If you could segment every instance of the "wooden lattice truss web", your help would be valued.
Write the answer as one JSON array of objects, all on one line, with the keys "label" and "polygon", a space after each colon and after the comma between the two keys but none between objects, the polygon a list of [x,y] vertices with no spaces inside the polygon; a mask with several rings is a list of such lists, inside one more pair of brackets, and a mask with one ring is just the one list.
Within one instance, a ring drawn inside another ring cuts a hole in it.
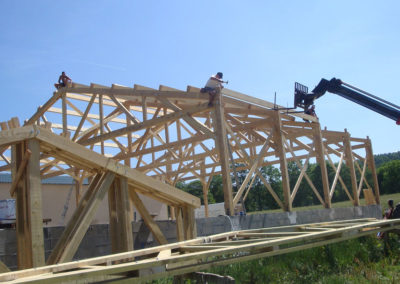
[{"label": "wooden lattice truss web", "polygon": [[[212,106],[208,106],[208,94],[202,94],[198,88],[188,86],[186,92],[161,85],[158,90],[136,85],[132,88],[116,85],[109,87],[93,84],[89,86],[74,84],[57,91],[24,125],[37,124],[55,133],[66,137],[79,144],[172,185],[180,181],[201,180],[205,198],[213,175],[222,175],[226,209],[229,215],[241,199],[246,197],[256,177],[259,177],[278,205],[285,210],[290,211],[302,180],[306,180],[321,203],[329,209],[337,183],[341,184],[350,200],[358,207],[361,189],[370,189],[379,204],[379,193],[370,139],[351,137],[348,132],[321,130],[317,119],[302,113],[289,112],[276,107],[271,103],[224,88]],[[94,174],[91,169],[69,165],[58,159],[41,157],[41,177],[46,178],[66,174],[81,183],[84,178]],[[283,200],[279,197],[268,182],[260,173],[260,167],[275,164],[282,174]],[[321,164],[322,189],[316,188],[305,172],[310,162]],[[296,184],[289,184],[287,164],[293,160],[301,170]],[[249,170],[243,184],[237,184],[233,193],[231,178],[234,170]],[[346,187],[340,174],[344,161],[350,170],[351,188]],[[336,172],[334,180],[329,182],[325,161],[329,163]],[[10,168],[7,152],[3,149],[1,170]],[[374,184],[368,184],[365,177],[367,166],[371,170]],[[8,127],[2,123],[3,130]],[[333,161],[340,161],[336,166]]]}]

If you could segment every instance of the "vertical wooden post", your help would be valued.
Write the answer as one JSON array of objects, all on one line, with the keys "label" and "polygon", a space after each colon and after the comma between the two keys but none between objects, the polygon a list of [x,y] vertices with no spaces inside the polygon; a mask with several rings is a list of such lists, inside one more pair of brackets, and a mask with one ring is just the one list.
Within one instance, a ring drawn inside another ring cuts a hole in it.
[{"label": "vertical wooden post", "polygon": [[[172,166],[169,162],[171,161],[171,156],[170,153],[167,157],[168,164],[166,166],[166,179],[167,183],[172,184]],[[165,140],[168,145],[170,143],[169,126],[169,125],[167,121],[164,126],[165,130]],[[164,114],[168,113],[167,112],[167,108],[164,108]]]},{"label": "vertical wooden post", "polygon": [[372,176],[374,185],[374,190],[375,200],[377,204],[380,204],[380,192],[379,187],[376,170],[374,158],[373,153],[371,140],[367,136],[367,140],[365,144],[366,150],[366,157],[368,166],[371,171]]},{"label": "vertical wooden post", "polygon": [[183,217],[184,235],[186,240],[188,240],[193,239],[197,237],[197,230],[195,218],[194,210],[195,209],[188,206],[187,206],[183,208]]},{"label": "vertical wooden post", "polygon": [[203,197],[204,203],[205,217],[207,218],[209,217],[208,198],[208,190],[207,183],[205,179],[206,174],[205,165],[205,161],[203,161],[203,162],[201,165],[201,176],[200,181],[202,185]]},{"label": "vertical wooden post", "polygon": [[45,265],[44,244],[43,227],[42,204],[42,193],[40,171],[40,145],[38,140],[28,140],[28,149],[32,152],[27,168],[27,187],[29,191],[30,198],[29,203],[30,207],[30,211],[32,243],[32,247],[33,267],[37,267]]},{"label": "vertical wooden post", "polygon": [[108,192],[108,196],[110,223],[110,234],[112,249],[112,253],[116,253],[129,251],[133,250],[133,241],[131,221],[132,216],[128,193],[128,183],[126,178],[119,177],[114,180],[113,184],[110,188]]},{"label": "vertical wooden post", "polygon": [[[83,178],[83,177],[78,180],[75,180],[75,194],[76,206],[77,208],[81,197],[82,186]],[[75,171],[75,175],[78,176],[79,176],[79,169],[76,169]]]},{"label": "vertical wooden post", "polygon": [[284,198],[284,211],[292,211],[292,203],[290,199],[290,187],[288,171],[286,156],[286,153],[284,145],[284,138],[282,134],[282,130],[281,119],[279,111],[272,112],[273,122],[273,139],[275,143],[276,148],[275,149],[276,155],[280,161],[280,167],[282,179],[283,192]]},{"label": "vertical wooden post", "polygon": [[345,132],[343,138],[343,142],[345,154],[345,158],[346,164],[349,169],[350,173],[352,190],[353,194],[354,206],[359,206],[359,198],[358,191],[357,182],[354,164],[353,157],[350,140],[350,135],[345,128]]},{"label": "vertical wooden post", "polygon": [[[103,100],[103,95],[99,94],[99,100],[98,98],[99,104],[99,117],[100,131],[100,135],[103,135],[104,133],[104,117]],[[104,155],[104,142],[102,139],[100,143],[101,145],[101,154]]]},{"label": "vertical wooden post", "polygon": [[216,96],[214,110],[214,119],[213,123],[214,125],[215,143],[217,151],[219,155],[220,164],[222,176],[222,180],[223,188],[226,214],[232,216],[234,213],[233,202],[232,189],[232,185],[230,173],[228,152],[227,137],[226,129],[224,125],[224,111],[222,103],[222,97],[219,92]]},{"label": "vertical wooden post", "polygon": [[[17,257],[18,269],[25,269],[33,267],[32,256],[32,247],[30,231],[30,219],[28,215],[30,211],[29,204],[29,192],[26,187],[26,183],[22,181],[17,184],[16,193],[16,225],[17,247]],[[12,147],[12,151],[13,161],[13,179],[17,178],[16,177],[16,171],[21,163],[26,147],[25,143],[20,143]],[[26,179],[24,176],[22,180]]]},{"label": "vertical wooden post", "polygon": [[63,93],[62,96],[62,120],[63,132],[63,136],[66,136],[68,131],[67,114],[67,108],[66,97],[66,93]]},{"label": "vertical wooden post", "polygon": [[325,161],[325,151],[322,139],[322,135],[319,123],[312,123],[313,132],[314,146],[316,158],[317,163],[320,165],[321,172],[321,176],[323,188],[324,199],[325,205],[324,203],[325,208],[331,208],[331,200],[329,192],[329,182],[326,164]]},{"label": "vertical wooden post", "polygon": [[17,249],[18,268],[23,269],[42,266],[45,264],[43,228],[42,205],[42,197],[40,171],[40,143],[36,140],[28,140],[27,142],[18,144],[15,150],[16,165],[18,168],[27,147],[32,152],[23,178],[17,186],[16,193],[16,204],[17,208],[16,213]]},{"label": "vertical wooden post", "polygon": [[184,241],[185,240],[184,229],[182,212],[182,208],[178,207],[174,207],[176,220],[177,239],[178,242]]}]

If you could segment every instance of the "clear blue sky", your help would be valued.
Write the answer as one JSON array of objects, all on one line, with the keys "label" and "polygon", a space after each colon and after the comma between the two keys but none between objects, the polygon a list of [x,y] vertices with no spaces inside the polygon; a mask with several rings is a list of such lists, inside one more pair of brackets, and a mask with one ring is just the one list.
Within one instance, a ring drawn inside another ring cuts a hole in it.
[{"label": "clear blue sky", "polygon": [[[399,78],[400,58],[400,1],[161,1],[12,1],[0,0],[0,76],[2,105],[0,115],[0,121],[5,121],[16,115],[22,121],[32,115],[38,107],[49,99],[54,90],[53,84],[63,70],[76,82],[85,84],[96,83],[106,85],[114,83],[130,86],[138,84],[156,88],[161,84],[185,90],[187,85],[202,86],[210,75],[218,71],[224,72],[224,78],[229,80],[228,88],[273,102],[275,91],[278,104],[291,106],[293,102],[293,87],[295,80],[312,88],[324,77],[328,79],[335,77],[394,103],[400,104]],[[335,95],[328,94],[317,101],[317,111],[322,126],[341,131],[345,128],[355,137],[371,137],[375,154],[400,151],[400,126],[396,126],[395,122]]]}]

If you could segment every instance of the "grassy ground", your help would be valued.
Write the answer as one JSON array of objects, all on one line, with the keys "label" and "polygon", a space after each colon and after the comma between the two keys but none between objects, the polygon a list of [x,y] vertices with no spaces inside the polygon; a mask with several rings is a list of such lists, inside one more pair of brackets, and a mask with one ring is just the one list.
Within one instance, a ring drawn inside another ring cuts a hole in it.
[{"label": "grassy ground", "polygon": [[[387,208],[387,201],[390,199],[394,200],[395,205],[396,204],[400,202],[400,193],[396,193],[394,194],[384,195],[380,196],[380,203],[382,207],[383,210]],[[315,206],[297,207],[293,208],[293,211],[304,211],[317,209],[321,209],[325,208],[321,205],[313,205]],[[351,207],[354,205],[349,201],[342,201],[344,202],[340,202],[332,203],[332,208],[338,208]],[[252,212],[248,212],[248,214],[256,214],[265,213],[278,212],[282,212],[282,209],[274,209],[276,210],[271,210]],[[360,205],[366,205],[366,203],[364,199],[360,199]]]},{"label": "grassy ground", "polygon": [[389,240],[390,244],[390,249],[385,249],[384,242],[379,240],[373,236],[348,241],[293,253],[220,267],[213,268],[211,272],[222,275],[229,275],[236,279],[236,283],[325,283],[400,283],[400,244],[397,235],[392,235]]},{"label": "grassy ground", "polygon": [[[308,283],[330,283],[334,284],[351,283],[400,283],[400,237],[391,233],[387,241],[379,240],[374,236],[370,236],[306,250],[298,252],[224,266],[217,266],[208,271],[216,274],[232,276],[239,283]],[[381,205],[383,210],[387,208],[387,201],[392,198],[396,204],[400,202],[400,193],[381,196]],[[353,207],[350,201],[333,203],[332,208]],[[295,208],[294,211],[322,209],[321,205]],[[173,283],[173,278],[166,278],[152,283]],[[265,212],[281,212],[281,210],[270,210]],[[198,283],[186,279],[185,283]],[[365,205],[365,200],[361,200],[361,205]],[[263,212],[254,212],[249,214],[257,214]]]}]

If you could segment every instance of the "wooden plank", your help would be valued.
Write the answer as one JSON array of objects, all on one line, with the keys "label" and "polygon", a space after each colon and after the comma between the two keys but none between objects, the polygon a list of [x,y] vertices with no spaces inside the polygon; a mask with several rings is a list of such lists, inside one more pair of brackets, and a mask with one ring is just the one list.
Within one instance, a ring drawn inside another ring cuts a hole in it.
[{"label": "wooden plank", "polygon": [[10,196],[13,197],[14,197],[15,191],[17,187],[17,184],[20,182],[21,178],[25,171],[29,160],[32,153],[29,149],[27,149],[18,168],[18,170],[15,177],[13,179],[10,189]]},{"label": "wooden plank", "polygon": [[27,167],[27,188],[29,191],[29,207],[30,211],[29,213],[30,217],[32,249],[32,263],[33,267],[37,267],[45,265],[45,254],[44,247],[42,201],[42,192],[40,172],[40,143],[36,140],[32,139],[27,141],[28,149],[32,152]]},{"label": "wooden plank", "polygon": [[[33,267],[32,252],[32,246],[30,226],[30,212],[29,203],[30,197],[27,188],[26,178],[24,178],[24,182],[17,183],[16,196],[16,226],[17,248],[17,261],[18,269],[25,269]],[[12,158],[15,168],[19,166],[22,160],[23,154],[26,150],[26,146],[25,143],[18,143],[17,145],[13,145],[12,150]]]},{"label": "wooden plank", "polygon": [[183,219],[182,212],[182,208],[180,207],[174,207],[175,214],[176,220],[177,239],[178,242],[181,242],[185,240],[184,231]]},{"label": "wooden plank", "polygon": [[255,159],[253,164],[246,176],[240,187],[237,192],[233,200],[233,207],[235,207],[239,201],[242,194],[250,180],[253,174],[259,166],[260,162],[263,158],[266,151],[267,151],[267,147],[269,147],[269,140],[267,140],[263,145],[256,159]]},{"label": "wooden plank", "polygon": [[81,142],[82,145],[88,145],[116,137],[123,135],[129,132],[132,132],[159,125],[164,124],[166,121],[175,120],[188,115],[203,111],[209,108],[207,104],[202,105],[193,107],[189,109],[182,111],[177,111],[173,113],[167,114],[165,116],[154,118],[150,120],[147,120],[139,124],[136,124],[113,131]]},{"label": "wooden plank", "polygon": [[345,135],[343,137],[343,142],[345,157],[346,164],[349,169],[350,173],[351,182],[353,197],[354,202],[354,206],[358,206],[360,205],[359,201],[359,197],[357,189],[357,181],[354,164],[353,155],[351,148],[350,139],[350,134],[346,132],[345,131]]},{"label": "wooden plank", "polygon": [[314,146],[316,157],[317,162],[320,166],[321,172],[322,185],[323,185],[324,200],[325,204],[324,205],[325,208],[331,208],[331,199],[329,195],[329,183],[326,165],[325,160],[325,153],[320,126],[320,124],[318,123],[313,123],[313,132]]},{"label": "wooden plank", "polygon": [[115,253],[129,251],[133,250],[133,239],[132,232],[131,219],[132,217],[129,199],[128,190],[128,183],[126,178],[116,178],[113,185],[108,192],[108,197],[110,217],[110,236],[112,248],[112,252]]},{"label": "wooden plank", "polygon": [[[349,199],[353,204],[353,198],[348,189],[346,185],[340,175],[338,175],[338,178]],[[335,165],[329,155],[328,151],[326,151],[326,157],[327,157],[330,164],[333,169],[337,172],[337,169]]]},{"label": "wooden plank", "polygon": [[75,141],[78,137],[84,123],[85,122],[88,115],[95,99],[96,99],[96,95],[93,95],[90,100],[85,110],[85,111],[82,116],[77,128],[73,137],[72,140]]},{"label": "wooden plank", "polygon": [[[285,108],[282,106],[277,106],[272,103],[244,94],[228,89],[224,88],[222,91],[223,95],[229,96],[240,100],[248,102],[253,104],[258,105],[272,109],[276,107],[281,108]],[[309,115],[298,113],[290,113],[291,115],[306,119],[315,122],[319,120],[315,117]]]},{"label": "wooden plank", "polygon": [[275,149],[277,157],[279,157],[281,174],[282,178],[283,193],[284,199],[284,211],[292,211],[292,203],[290,197],[290,188],[288,170],[287,164],[285,147],[284,146],[286,138],[282,135],[282,130],[281,119],[280,115],[278,111],[276,111],[273,116],[273,124],[274,122],[273,131],[273,139],[275,143]]},{"label": "wooden plank", "polygon": [[[256,258],[263,256],[270,256],[282,253],[288,253],[293,251],[345,240],[370,234],[374,234],[381,229],[388,230],[394,227],[400,227],[400,220],[394,220],[378,221],[373,219],[365,219],[352,221],[343,228],[312,232],[306,235],[279,238],[274,240],[267,239],[263,240],[258,239],[254,241],[231,246],[224,240],[234,237],[237,232],[219,234],[181,243],[176,243],[137,251],[94,258],[40,268],[7,273],[0,275],[0,281],[9,281],[14,280],[25,281],[32,280],[37,282],[41,280],[53,281],[58,283],[67,279],[71,281],[77,279],[88,281],[95,275],[108,275],[155,267],[172,263],[182,264],[194,260],[200,261],[210,266],[216,264],[215,257],[219,258],[218,264],[227,264],[225,256],[232,262],[247,261],[249,256]],[[164,255],[164,251],[196,246],[206,246],[210,241],[218,247],[215,249],[198,253],[172,254],[168,259],[160,259],[154,258],[154,253]],[[303,228],[318,226],[325,224],[338,224],[342,222],[328,222],[322,223],[291,226],[289,228]],[[128,281],[144,281],[148,278],[128,279]],[[190,268],[196,271],[200,269],[198,265]],[[156,277],[166,277],[163,272]],[[311,242],[306,247],[302,246],[306,242]],[[131,260],[138,256],[142,260]],[[254,232],[254,229],[240,232]],[[266,231],[277,230],[276,227]],[[291,247],[287,251],[282,248]],[[180,269],[180,273],[187,272]],[[292,247],[297,244],[301,247]],[[127,259],[132,263],[126,263]],[[287,225],[281,229],[288,228]],[[113,262],[118,264],[112,266]],[[242,256],[246,256],[245,260]],[[45,279],[42,277],[50,277]]]},{"label": "wooden plank", "polygon": [[332,198],[334,193],[335,188],[337,183],[338,177],[340,176],[340,172],[343,161],[344,153],[342,153],[340,160],[338,164],[338,166],[336,170],[335,176],[331,186],[330,193],[330,198]]},{"label": "wooden plank", "polygon": [[23,124],[25,125],[29,125],[34,123],[59,99],[63,94],[62,90],[57,92],[54,92],[52,97],[42,106],[40,106],[35,114],[29,119]]},{"label": "wooden plank", "polygon": [[194,209],[190,207],[184,207],[182,211],[183,215],[184,233],[185,239],[188,240],[193,239],[197,237],[197,230],[194,212]]},{"label": "wooden plank", "polygon": [[157,242],[162,245],[168,243],[166,239],[157,224],[153,219],[149,212],[147,210],[143,203],[133,188],[129,188],[129,194],[131,199],[137,210],[140,214],[143,219],[143,220],[149,229],[152,233]]},{"label": "wooden plank", "polygon": [[368,188],[364,189],[363,188],[363,192],[365,200],[367,205],[376,205],[376,203],[374,195],[372,191],[372,189]]},{"label": "wooden plank", "polygon": [[67,121],[67,109],[66,98],[66,94],[64,93],[61,98],[62,104],[62,119],[63,131],[63,135],[66,136],[68,124]]},{"label": "wooden plank", "polygon": [[227,131],[225,125],[224,112],[220,92],[215,96],[214,103],[214,114],[213,121],[215,137],[215,144],[218,154],[222,175],[222,183],[224,195],[224,203],[226,215],[234,216],[234,212],[232,190],[232,185],[230,173],[228,152],[227,137]]},{"label": "wooden plank", "polygon": [[0,262],[0,274],[3,273],[9,272],[11,271],[1,260]]},{"label": "wooden plank", "polygon": [[367,162],[366,158],[364,161],[363,169],[361,173],[361,175],[359,181],[359,186],[357,190],[357,193],[359,197],[361,192],[361,191],[364,179],[365,179],[365,174]]},{"label": "wooden plank", "polygon": [[6,130],[0,132],[0,146],[8,146],[15,143],[28,139],[36,137],[37,133],[36,129],[32,129],[32,127],[28,126],[24,127],[23,127]]},{"label": "wooden plank", "polygon": [[8,126],[6,122],[0,122],[0,127],[2,131],[7,130],[8,130]]},{"label": "wooden plank", "polygon": [[94,218],[96,211],[108,190],[114,179],[115,175],[113,172],[108,171],[101,176],[101,178],[96,178],[93,182],[91,187],[93,190],[87,190],[84,196],[74,214],[71,218],[66,227],[56,246],[52,252],[47,262],[49,264],[71,261],[93,218]]},{"label": "wooden plank", "polygon": [[380,196],[379,185],[377,177],[376,169],[375,164],[373,153],[372,145],[371,141],[368,136],[366,143],[365,142],[366,150],[366,158],[368,162],[368,166],[371,172],[373,180],[374,190],[375,200],[377,204],[380,204]]},{"label": "wooden plank", "polygon": [[[184,112],[184,114],[181,118],[183,119],[194,129],[205,134],[211,135],[215,134],[206,126],[192,117],[190,116],[190,112],[181,109],[169,101],[167,99],[157,95],[157,99],[161,101],[165,106],[175,111],[176,112]],[[201,105],[206,106],[206,108],[202,110],[205,111],[211,109],[211,107],[207,104],[203,104]]]}]

